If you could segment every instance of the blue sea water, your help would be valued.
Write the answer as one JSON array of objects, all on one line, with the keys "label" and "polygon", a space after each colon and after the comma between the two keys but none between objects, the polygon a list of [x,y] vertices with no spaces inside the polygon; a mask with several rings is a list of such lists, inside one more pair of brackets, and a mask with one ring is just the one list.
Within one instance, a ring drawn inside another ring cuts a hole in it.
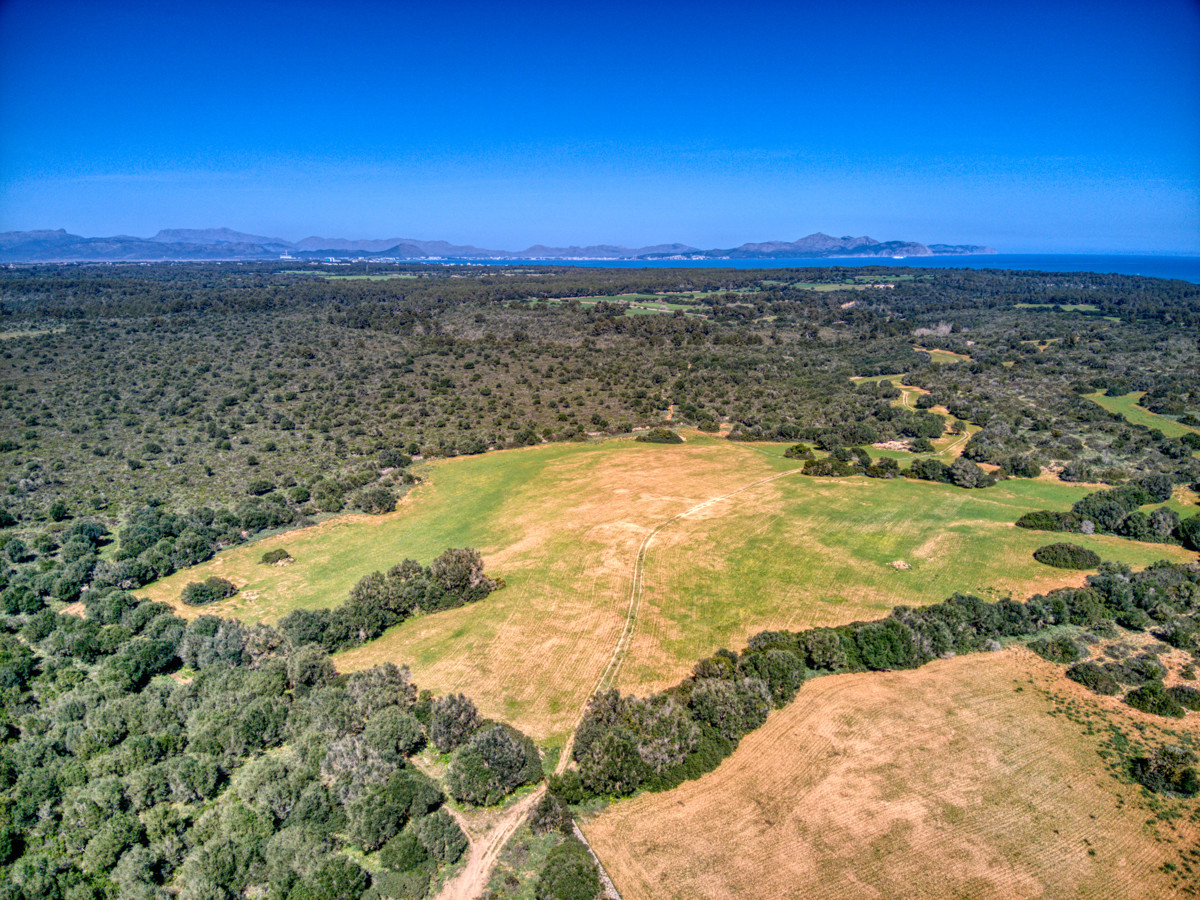
[{"label": "blue sea water", "polygon": [[989,269],[1054,272],[1089,272],[1144,276],[1200,283],[1200,257],[1191,256],[1001,254],[990,255],[890,258],[767,259],[641,260],[567,260],[525,259],[471,260],[478,263],[522,265],[536,264],[614,268],[722,268],[755,269],[819,267],[893,266],[897,267]]}]

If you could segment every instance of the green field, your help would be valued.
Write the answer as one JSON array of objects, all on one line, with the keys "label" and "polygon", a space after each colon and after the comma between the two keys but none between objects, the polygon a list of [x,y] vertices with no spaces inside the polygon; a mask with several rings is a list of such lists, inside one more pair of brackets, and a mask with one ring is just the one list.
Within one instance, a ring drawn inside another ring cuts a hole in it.
[{"label": "green field", "polygon": [[1134,392],[1118,397],[1109,396],[1100,391],[1085,396],[1110,412],[1120,415],[1133,424],[1142,425],[1160,430],[1166,437],[1179,437],[1188,433],[1200,433],[1200,429],[1192,428],[1182,424],[1171,418],[1153,412],[1138,405],[1145,392]]},{"label": "green field", "polygon": [[[644,691],[677,681],[701,657],[722,646],[740,647],[748,635],[765,628],[836,624],[882,615],[893,605],[936,602],[957,590],[1018,595],[1078,581],[1080,575],[1042,567],[1029,556],[1051,536],[1017,529],[1010,524],[1023,512],[1037,508],[1065,509],[1088,489],[1056,482],[1012,480],[979,492],[908,480],[814,479],[795,474],[797,463],[782,458],[783,445],[744,445],[688,431],[685,446],[659,446],[621,439],[592,444],[560,444],[439,461],[421,467],[425,482],[386,517],[347,516],[231,550],[147,588],[153,598],[175,602],[185,583],[218,573],[243,588],[235,598],[202,611],[253,621],[274,621],[293,608],[340,604],[357,578],[410,557],[426,563],[448,546],[480,547],[491,574],[504,578],[508,585],[476,605],[409,620],[372,643],[337,656],[341,669],[363,668],[388,660],[411,665],[420,684],[438,692],[461,691],[473,697],[485,714],[509,720],[541,741],[561,742],[608,663],[626,623],[634,561],[645,537],[658,529],[646,550],[642,600],[634,637],[616,682],[625,690]],[[1181,548],[1082,535],[1077,540],[1106,557],[1141,566],[1159,558],[1190,559]],[[261,565],[263,551],[285,547],[296,561],[282,569]]]},{"label": "green field", "polygon": [[914,347],[914,351],[930,353],[932,362],[939,364],[953,364],[961,362],[972,362],[971,356],[940,349],[932,349],[921,347]]},{"label": "green field", "polygon": [[527,302],[534,305],[542,304],[553,306],[562,305],[573,301],[585,306],[592,306],[600,302],[628,304],[628,314],[657,314],[672,313],[678,310],[694,315],[703,315],[703,308],[694,298],[703,298],[709,294],[699,292],[694,294],[626,294],[544,299],[530,298]]}]

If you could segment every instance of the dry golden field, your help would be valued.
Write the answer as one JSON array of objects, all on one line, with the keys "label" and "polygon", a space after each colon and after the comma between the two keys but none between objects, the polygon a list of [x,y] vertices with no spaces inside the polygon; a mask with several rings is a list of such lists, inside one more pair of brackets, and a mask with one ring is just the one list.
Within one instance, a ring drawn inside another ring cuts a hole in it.
[{"label": "dry golden field", "polygon": [[674,790],[615,803],[583,828],[626,900],[769,897],[778,898],[1146,898],[1193,896],[1178,868],[1187,857],[1200,869],[1200,820],[1156,821],[1139,786],[1118,781],[1101,757],[1111,723],[1151,736],[1168,726],[1200,737],[1200,715],[1178,723],[1139,713],[1110,698],[1101,698],[1063,678],[1062,668],[1016,648],[931,663],[915,671],[828,676],[805,684],[793,704],[771,715],[716,771]]}]

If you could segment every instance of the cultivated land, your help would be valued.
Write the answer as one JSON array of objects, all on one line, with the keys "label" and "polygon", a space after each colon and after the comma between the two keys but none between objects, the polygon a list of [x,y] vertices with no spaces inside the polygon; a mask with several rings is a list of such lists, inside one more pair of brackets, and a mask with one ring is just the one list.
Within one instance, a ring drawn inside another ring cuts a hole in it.
[{"label": "cultivated land", "polygon": [[[1189,896],[1186,881],[1172,873],[1200,838],[1200,823],[1186,818],[1155,819],[1139,786],[1115,779],[1100,757],[1113,724],[1136,736],[1156,737],[1164,721],[1099,697],[1064,679],[1062,667],[1044,662],[1022,648],[933,662],[915,671],[828,676],[808,682],[791,705],[774,713],[716,771],[664,793],[643,795],[611,806],[583,828],[625,899],[772,897],[1135,898]],[[1200,738],[1200,723],[1191,718],[1168,726]]]},{"label": "cultivated land", "polygon": [[[621,439],[594,444],[560,444],[440,461],[420,468],[426,480],[386,517],[347,516],[224,552],[208,563],[178,573],[145,589],[150,597],[171,602],[187,617],[207,613],[250,621],[276,621],[293,608],[337,605],[361,576],[411,557],[426,563],[447,547],[472,545],[482,550],[489,573],[504,579],[507,586],[475,605],[406,621],[377,640],[335,657],[341,670],[356,670],[387,661],[409,664],[422,688],[470,695],[485,714],[510,722],[545,743],[562,745],[626,628],[634,561],[647,534],[662,525],[645,547],[640,603],[627,654],[614,679],[623,691],[641,693],[677,682],[699,658],[722,646],[740,648],[748,636],[762,629],[834,625],[883,616],[893,605],[937,602],[957,590],[993,597],[1082,583],[1083,575],[1042,567],[1030,555],[1048,536],[1012,527],[1013,520],[1031,508],[1065,509],[1089,489],[1050,481],[1010,480],[980,492],[902,479],[817,479],[799,475],[797,462],[782,458],[783,445],[740,444],[690,431],[683,446],[660,446]],[[1175,546],[1141,544],[1113,537],[1072,537],[1104,557],[1140,566],[1161,558],[1182,561],[1194,556]],[[230,579],[243,590],[229,601],[195,610],[177,603],[182,586],[213,573]],[[260,564],[262,553],[277,546],[287,549],[295,561],[281,569]],[[899,559],[912,567],[902,572],[889,565]]]}]

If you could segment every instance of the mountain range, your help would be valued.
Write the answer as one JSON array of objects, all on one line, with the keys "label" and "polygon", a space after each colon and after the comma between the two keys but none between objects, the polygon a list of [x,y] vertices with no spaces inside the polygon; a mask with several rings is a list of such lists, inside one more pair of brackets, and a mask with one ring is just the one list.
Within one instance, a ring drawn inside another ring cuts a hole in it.
[{"label": "mountain range", "polygon": [[110,237],[82,237],[61,229],[0,233],[0,262],[264,260],[285,256],[298,259],[359,258],[418,260],[566,259],[660,260],[665,259],[770,259],[868,257],[913,257],[996,253],[991,247],[973,245],[925,244],[908,241],[877,241],[869,237],[834,237],[819,232],[797,240],[746,243],[734,248],[705,250],[677,242],[636,248],[613,245],[554,247],[538,244],[520,251],[495,250],[444,242],[403,238],[352,240],[312,236],[296,242],[221,228],[208,229],[164,229],[150,238],[122,235]]}]

